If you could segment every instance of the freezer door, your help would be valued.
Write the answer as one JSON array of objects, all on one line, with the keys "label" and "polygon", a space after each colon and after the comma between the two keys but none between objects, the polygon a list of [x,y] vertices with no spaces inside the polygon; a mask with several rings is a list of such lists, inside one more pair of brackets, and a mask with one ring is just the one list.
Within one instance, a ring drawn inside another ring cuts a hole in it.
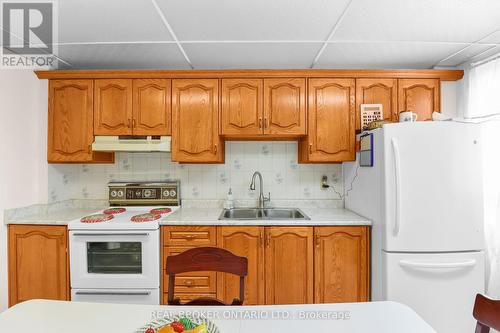
[{"label": "freezer door", "polygon": [[475,322],[472,316],[472,310],[476,293],[484,291],[484,252],[478,252],[443,254],[396,254],[383,252],[384,279],[384,295],[386,300],[395,301],[408,305],[438,332],[443,333],[467,333],[474,332]]},{"label": "freezer door", "polygon": [[483,222],[483,193],[481,151],[481,134],[479,125],[448,122],[418,122],[386,125],[383,129],[384,159],[383,186],[384,208],[383,249],[387,251],[414,252],[447,252],[484,249]]}]

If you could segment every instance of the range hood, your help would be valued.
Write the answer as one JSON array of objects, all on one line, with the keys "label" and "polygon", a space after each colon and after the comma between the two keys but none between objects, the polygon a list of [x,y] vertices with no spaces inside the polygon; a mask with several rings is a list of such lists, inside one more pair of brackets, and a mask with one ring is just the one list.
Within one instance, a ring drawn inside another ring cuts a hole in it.
[{"label": "range hood", "polygon": [[171,152],[171,136],[95,136],[94,142],[92,145],[92,151],[103,151],[110,152],[114,151],[135,152]]}]

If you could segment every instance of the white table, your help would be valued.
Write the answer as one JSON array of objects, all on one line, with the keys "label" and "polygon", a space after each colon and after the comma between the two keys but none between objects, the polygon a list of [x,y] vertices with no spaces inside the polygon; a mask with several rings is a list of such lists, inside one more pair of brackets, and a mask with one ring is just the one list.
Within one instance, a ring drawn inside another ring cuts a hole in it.
[{"label": "white table", "polygon": [[[75,333],[101,332],[106,333],[124,333],[133,332],[150,321],[154,315],[161,315],[166,312],[191,311],[204,312],[211,316],[214,323],[219,327],[220,333],[228,333],[285,332],[290,333],[329,332],[356,333],[360,332],[407,333],[430,333],[435,331],[412,310],[407,306],[393,302],[293,305],[266,306],[218,307],[183,307],[69,302],[40,300],[32,300],[17,305],[0,314],[0,332]],[[262,318],[267,315],[268,319],[223,319],[237,314],[241,316],[258,315]],[[311,316],[320,314],[332,318],[344,317],[344,319],[302,319],[306,314]]]}]

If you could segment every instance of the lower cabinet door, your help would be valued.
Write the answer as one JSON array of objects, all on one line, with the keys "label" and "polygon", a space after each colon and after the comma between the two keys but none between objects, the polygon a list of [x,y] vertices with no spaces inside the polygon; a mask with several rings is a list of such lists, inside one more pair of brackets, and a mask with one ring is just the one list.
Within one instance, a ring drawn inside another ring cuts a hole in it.
[{"label": "lower cabinet door", "polygon": [[[241,226],[227,227],[218,227],[217,242],[218,246],[230,251],[236,255],[248,258],[248,274],[245,280],[245,294],[244,305],[259,305],[264,304],[265,300],[264,295],[264,246],[263,241],[264,231],[264,227],[253,227]],[[239,297],[239,277],[226,273],[218,273],[217,278],[217,298],[228,304],[232,303],[233,299]]]},{"label": "lower cabinet door", "polygon": [[63,226],[16,225],[15,225],[9,225],[9,306],[32,299],[69,300],[69,278],[67,248],[67,228]]},{"label": "lower cabinet door", "polygon": [[265,264],[266,268],[265,277],[265,304],[305,304],[313,302],[313,227],[266,227],[265,238]]},{"label": "lower cabinet door", "polygon": [[355,227],[336,226],[332,227],[315,227],[315,248],[314,252],[315,280],[315,292],[314,303],[360,302],[369,300],[369,259],[368,250],[369,246],[368,231],[368,227]]}]

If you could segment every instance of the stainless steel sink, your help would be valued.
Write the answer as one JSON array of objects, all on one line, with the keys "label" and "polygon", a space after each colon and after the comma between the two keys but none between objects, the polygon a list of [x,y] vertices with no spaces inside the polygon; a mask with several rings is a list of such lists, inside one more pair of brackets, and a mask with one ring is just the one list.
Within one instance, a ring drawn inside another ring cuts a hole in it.
[{"label": "stainless steel sink", "polygon": [[219,217],[219,220],[310,220],[310,218],[299,209],[293,208],[262,208],[264,209],[256,208],[234,208],[232,209],[224,209]]}]

